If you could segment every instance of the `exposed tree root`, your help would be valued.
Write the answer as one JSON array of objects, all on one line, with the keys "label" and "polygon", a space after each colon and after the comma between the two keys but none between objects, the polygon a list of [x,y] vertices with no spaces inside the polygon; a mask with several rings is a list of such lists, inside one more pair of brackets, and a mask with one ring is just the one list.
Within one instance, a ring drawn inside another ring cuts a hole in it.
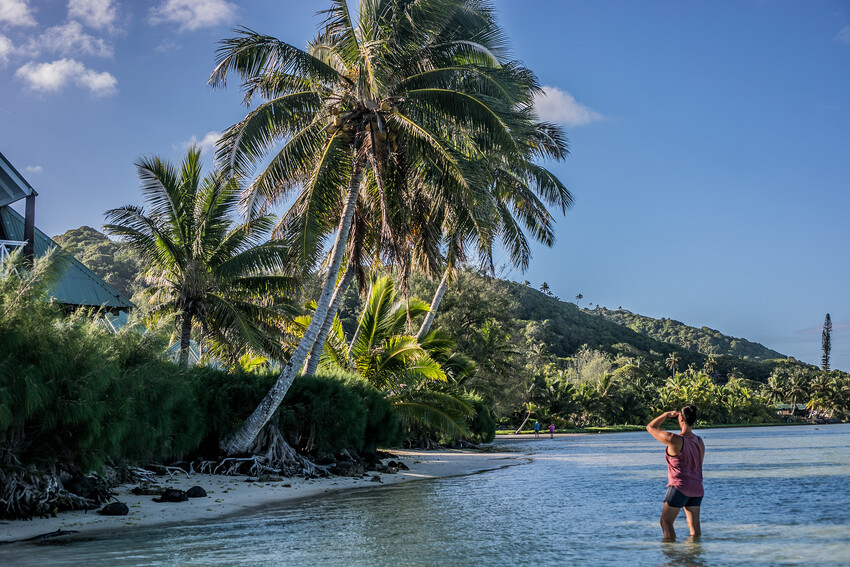
[{"label": "exposed tree root", "polygon": [[34,466],[24,467],[9,450],[0,453],[0,518],[27,519],[37,516],[47,517],[59,511],[98,508],[112,497],[111,486],[127,482],[155,482],[155,476],[184,474],[190,476],[197,472],[211,474],[259,476],[265,474],[311,478],[330,476],[329,467],[315,464],[295,451],[287,442],[276,425],[266,425],[251,447],[249,456],[228,457],[218,461],[182,462],[166,466],[154,464],[141,467],[118,466],[109,470],[107,479],[94,474],[83,479],[77,474],[72,482],[72,475],[54,466],[38,469]]},{"label": "exposed tree root", "polygon": [[329,476],[328,467],[315,464],[306,458],[298,454],[286,441],[280,431],[275,425],[267,424],[260,433],[250,448],[250,455],[242,457],[228,457],[218,461],[205,461],[199,464],[199,471],[213,474],[258,476],[262,474],[276,474],[289,477],[300,476],[311,478],[322,476]]},{"label": "exposed tree root", "polygon": [[35,516],[47,517],[56,511],[80,509],[94,509],[108,499],[109,494],[108,490],[96,490],[88,498],[72,493],[65,489],[56,471],[45,473],[29,469],[19,469],[13,472],[0,471],[0,517],[16,519],[30,519]]}]

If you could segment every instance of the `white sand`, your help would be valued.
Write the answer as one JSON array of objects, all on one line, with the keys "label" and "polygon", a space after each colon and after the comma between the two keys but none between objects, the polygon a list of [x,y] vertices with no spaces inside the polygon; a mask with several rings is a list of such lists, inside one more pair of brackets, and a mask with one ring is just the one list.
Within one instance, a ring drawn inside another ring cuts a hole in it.
[{"label": "white sand", "polygon": [[130,509],[128,516],[101,516],[92,511],[76,511],[64,512],[53,518],[38,518],[28,521],[0,521],[0,541],[25,539],[57,530],[76,531],[81,534],[143,526],[189,523],[217,518],[242,512],[272,504],[310,497],[318,497],[328,492],[356,488],[381,486],[370,479],[377,473],[385,484],[469,474],[527,462],[520,455],[508,453],[485,453],[459,450],[423,451],[393,450],[393,460],[401,461],[411,469],[394,474],[368,472],[365,478],[338,477],[310,480],[291,478],[278,483],[247,482],[244,476],[233,477],[202,474],[154,477],[163,486],[185,490],[196,485],[203,487],[209,496],[202,498],[191,498],[187,502],[171,503],[153,503],[153,496],[138,496],[129,492],[136,484],[122,485],[116,489],[118,500],[128,505]]}]

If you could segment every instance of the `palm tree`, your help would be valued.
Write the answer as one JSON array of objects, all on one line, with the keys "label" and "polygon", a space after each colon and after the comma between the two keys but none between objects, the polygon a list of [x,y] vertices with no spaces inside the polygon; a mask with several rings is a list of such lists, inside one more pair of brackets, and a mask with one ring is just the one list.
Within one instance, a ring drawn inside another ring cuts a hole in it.
[{"label": "palm tree", "polygon": [[122,239],[141,258],[151,304],[148,314],[150,321],[175,314],[179,322],[180,365],[186,368],[193,321],[200,323],[204,336],[229,347],[235,354],[245,348],[276,355],[280,354],[280,327],[286,315],[292,314],[292,307],[282,301],[284,292],[293,288],[294,278],[282,274],[287,268],[290,258],[284,241],[264,241],[276,223],[271,215],[257,215],[240,224],[234,224],[231,218],[237,209],[239,198],[237,188],[230,179],[217,170],[203,177],[199,148],[191,147],[179,169],[157,157],[141,158],[136,165],[147,207],[126,206],[106,211],[105,231]]},{"label": "palm tree", "polygon": [[[381,211],[382,248],[403,259],[410,256],[408,236],[435,230],[434,226],[396,230],[393,221],[404,218],[413,225],[430,223],[428,216],[396,214],[413,202],[432,210],[459,209],[458,202],[473,207],[491,199],[481,157],[501,154],[523,158],[526,149],[518,142],[538,130],[529,111],[537,84],[529,71],[502,57],[504,40],[491,8],[474,0],[388,0],[362,1],[355,23],[344,0],[333,0],[322,30],[306,51],[247,29],[239,29],[235,38],[223,40],[209,84],[224,87],[230,71],[241,77],[248,105],[257,94],[265,100],[225,133],[217,156],[226,167],[244,177],[281,139],[285,143],[246,191],[246,209],[255,210],[278,203],[299,190],[295,202],[277,232],[297,236],[304,267],[310,267],[327,234],[335,232],[324,283],[311,323],[274,386],[243,426],[221,444],[227,454],[245,451],[278,406],[328,318],[334,287],[349,238],[359,197],[372,191],[372,199],[360,201]],[[436,247],[419,247],[421,253],[435,255]]]},{"label": "palm tree", "polygon": [[584,296],[580,293],[576,295],[576,305],[578,306],[581,300]]},{"label": "palm tree", "polygon": [[408,317],[417,318],[428,312],[428,304],[414,298],[402,302],[395,292],[395,285],[389,276],[374,278],[354,337],[349,348],[340,323],[334,325],[335,336],[329,341],[324,359],[326,364],[333,364],[345,370],[353,371],[385,394],[402,422],[410,425],[415,423],[435,428],[446,433],[465,435],[469,433],[466,419],[473,411],[467,396],[448,382],[447,370],[456,380],[475,370],[461,357],[452,356],[453,341],[439,330],[432,331],[421,343],[416,337],[405,333]]},{"label": "palm tree", "polygon": [[704,368],[709,375],[712,375],[717,366],[717,361],[715,353],[710,353],[704,364]]},{"label": "palm tree", "polygon": [[786,398],[791,400],[791,416],[795,416],[797,409],[797,401],[807,395],[807,386],[805,376],[799,372],[795,372],[788,381],[785,394]]},{"label": "palm tree", "polygon": [[786,387],[784,383],[783,377],[778,370],[774,369],[769,376],[767,382],[763,388],[763,392],[766,398],[774,404],[782,402],[785,393]]},{"label": "palm tree", "polygon": [[672,352],[666,360],[666,364],[667,368],[671,370],[674,377],[675,377],[676,371],[679,363],[681,359],[677,356],[675,352]]}]

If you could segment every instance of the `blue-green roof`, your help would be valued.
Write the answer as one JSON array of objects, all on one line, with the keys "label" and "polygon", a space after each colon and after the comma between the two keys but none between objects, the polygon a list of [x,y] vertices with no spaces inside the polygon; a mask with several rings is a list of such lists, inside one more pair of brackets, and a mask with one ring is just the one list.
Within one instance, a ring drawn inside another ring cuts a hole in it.
[{"label": "blue-green roof", "polygon": [[[114,310],[132,309],[133,305],[128,299],[71,255],[65,252],[68,262],[62,277],[51,291],[51,296],[62,303],[69,305],[99,307],[104,307]],[[0,210],[0,222],[4,225],[9,239],[24,241],[24,218],[9,206],[2,206]],[[36,227],[34,238],[34,254],[37,259],[52,249],[61,247]]]}]

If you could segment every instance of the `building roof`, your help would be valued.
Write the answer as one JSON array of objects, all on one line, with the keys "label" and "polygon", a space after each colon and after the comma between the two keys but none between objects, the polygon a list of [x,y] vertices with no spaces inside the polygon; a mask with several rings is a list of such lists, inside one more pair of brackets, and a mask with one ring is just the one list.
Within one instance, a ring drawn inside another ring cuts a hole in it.
[{"label": "building roof", "polygon": [[37,193],[4,156],[0,152],[0,207],[10,204],[31,195],[37,195]]},{"label": "building roof", "polygon": [[[116,290],[70,254],[63,252],[67,260],[67,265],[61,277],[51,290],[50,295],[60,302],[68,305],[102,307],[112,310],[125,310],[134,307],[129,299]],[[1,206],[0,211],[0,222],[5,226],[9,239],[24,241],[24,218],[9,206]],[[34,255],[37,259],[52,249],[61,247],[36,227],[34,238]]]}]

